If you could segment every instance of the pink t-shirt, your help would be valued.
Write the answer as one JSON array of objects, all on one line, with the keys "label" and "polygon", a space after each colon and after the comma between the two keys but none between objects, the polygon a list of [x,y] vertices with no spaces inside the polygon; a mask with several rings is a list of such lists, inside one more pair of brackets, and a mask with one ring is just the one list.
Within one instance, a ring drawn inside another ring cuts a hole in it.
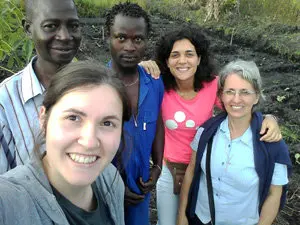
[{"label": "pink t-shirt", "polygon": [[169,91],[170,92],[165,91],[162,106],[162,114],[165,130],[165,137],[164,158],[172,162],[184,163],[189,164],[192,152],[190,145],[196,133],[197,128],[207,120],[212,117],[213,113],[214,105],[220,106],[217,96],[218,79],[214,79],[213,81],[203,83],[204,87],[200,90],[194,98],[190,100],[186,100],[179,96],[177,92],[173,90]]}]

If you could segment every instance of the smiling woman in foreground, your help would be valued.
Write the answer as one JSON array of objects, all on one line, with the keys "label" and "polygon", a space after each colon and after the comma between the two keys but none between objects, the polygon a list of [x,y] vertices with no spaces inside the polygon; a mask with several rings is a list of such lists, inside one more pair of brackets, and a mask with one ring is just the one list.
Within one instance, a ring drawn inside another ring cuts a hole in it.
[{"label": "smiling woman in foreground", "polygon": [[210,119],[199,128],[191,146],[193,150],[192,158],[186,172],[180,198],[180,206],[177,224],[182,225],[190,224],[197,225],[207,224],[248,225],[260,224],[271,225],[277,214],[279,208],[283,206],[291,163],[287,147],[283,140],[271,143],[261,141],[259,131],[261,127],[263,118],[261,113],[255,112],[255,108],[263,97],[260,73],[254,62],[238,60],[228,64],[219,74],[218,89],[218,95],[226,112]]},{"label": "smiling woman in foreground", "polygon": [[76,62],[68,65],[55,75],[47,91],[40,113],[41,136],[45,143],[36,146],[36,154],[31,163],[14,169],[0,177],[0,224],[13,225],[81,224],[87,225],[98,224],[124,224],[124,211],[123,207],[124,193],[124,184],[116,169],[111,163],[118,150],[122,134],[123,122],[129,119],[128,101],[125,89],[121,81],[105,67],[95,65],[89,62]]}]

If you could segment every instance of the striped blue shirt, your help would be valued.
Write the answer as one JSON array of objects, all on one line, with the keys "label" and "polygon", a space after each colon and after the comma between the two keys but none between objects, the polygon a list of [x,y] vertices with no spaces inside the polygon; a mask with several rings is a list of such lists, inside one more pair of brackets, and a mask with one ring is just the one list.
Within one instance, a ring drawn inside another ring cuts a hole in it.
[{"label": "striped blue shirt", "polygon": [[33,58],[29,64],[21,71],[3,81],[0,85],[0,165],[0,174],[1,174],[18,165],[28,162],[32,151],[33,151],[35,141],[39,133],[39,125],[38,114],[44,98],[43,94],[45,89],[38,79],[33,69],[32,63],[37,58]]}]

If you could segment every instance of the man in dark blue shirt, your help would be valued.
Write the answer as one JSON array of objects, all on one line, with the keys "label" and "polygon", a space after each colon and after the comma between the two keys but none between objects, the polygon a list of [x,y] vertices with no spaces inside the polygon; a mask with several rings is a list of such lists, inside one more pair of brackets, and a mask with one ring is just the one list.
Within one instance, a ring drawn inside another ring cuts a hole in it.
[{"label": "man in dark blue shirt", "polygon": [[[125,223],[128,225],[145,225],[149,224],[149,212],[150,192],[155,186],[161,171],[164,142],[164,129],[160,112],[164,89],[163,83],[161,79],[154,79],[141,67],[137,65],[142,59],[145,53],[147,38],[150,28],[150,23],[148,15],[141,7],[136,4],[128,3],[122,3],[114,6],[107,14],[106,19],[106,29],[112,58],[110,64],[111,68],[118,73],[127,89],[130,98],[132,110],[132,115],[130,121],[125,123],[124,128],[125,134],[129,134],[131,143],[127,144],[123,153],[123,164],[125,171],[123,176],[126,187],[125,198]],[[150,158],[152,155],[153,165],[150,170]]]}]

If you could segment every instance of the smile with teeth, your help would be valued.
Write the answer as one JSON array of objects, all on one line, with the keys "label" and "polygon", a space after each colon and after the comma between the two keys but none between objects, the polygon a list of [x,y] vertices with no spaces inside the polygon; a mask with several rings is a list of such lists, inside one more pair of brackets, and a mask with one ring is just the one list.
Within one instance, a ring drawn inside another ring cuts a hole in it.
[{"label": "smile with teeth", "polygon": [[92,163],[96,161],[98,157],[96,156],[91,156],[81,155],[73,153],[70,153],[68,154],[69,156],[73,161],[77,163],[88,164]]},{"label": "smile with teeth", "polygon": [[188,68],[177,68],[178,71],[183,72],[188,71],[190,69]]},{"label": "smile with teeth", "polygon": [[241,106],[232,106],[233,109],[241,109],[243,107]]}]

